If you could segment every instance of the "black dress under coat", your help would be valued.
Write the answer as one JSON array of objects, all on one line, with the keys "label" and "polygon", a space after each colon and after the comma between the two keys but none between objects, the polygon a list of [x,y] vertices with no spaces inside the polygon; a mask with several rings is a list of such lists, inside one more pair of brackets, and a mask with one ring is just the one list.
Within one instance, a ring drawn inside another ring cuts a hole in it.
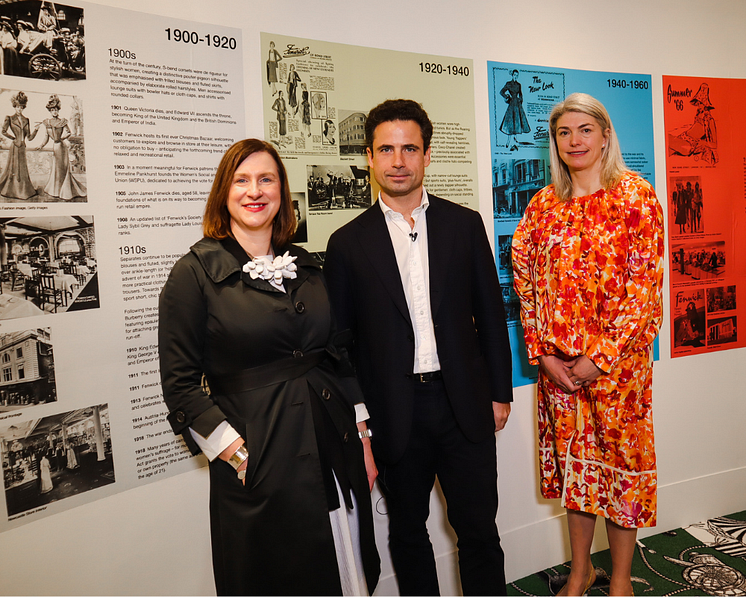
[{"label": "black dress under coat", "polygon": [[[323,595],[342,594],[329,515],[327,446],[332,444],[345,470],[334,470],[354,492],[358,505],[363,564],[369,591],[374,592],[381,566],[374,542],[372,512],[361,443],[357,433],[353,405],[363,399],[344,352],[334,346],[330,305],[319,265],[304,249],[291,245],[281,249],[297,256],[298,278],[284,280],[286,294],[241,272],[241,248],[233,238],[220,241],[205,238],[194,245],[174,266],[161,294],[159,334],[162,386],[172,428],[183,437],[194,454],[200,451],[188,431],[189,426],[206,438],[225,418],[244,438],[250,455],[244,487],[230,464],[216,458],[210,465],[210,515],[214,574],[218,594],[272,595]],[[201,388],[203,371],[211,392],[209,396]]]}]

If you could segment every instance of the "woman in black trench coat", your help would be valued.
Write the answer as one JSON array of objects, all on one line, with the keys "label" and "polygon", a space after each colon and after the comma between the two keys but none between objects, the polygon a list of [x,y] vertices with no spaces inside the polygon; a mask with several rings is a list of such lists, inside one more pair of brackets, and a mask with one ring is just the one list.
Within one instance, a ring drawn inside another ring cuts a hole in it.
[{"label": "woman in black trench coat", "polygon": [[373,461],[368,438],[359,438],[366,423],[356,423],[355,404],[362,403],[362,396],[332,322],[325,284],[318,263],[304,250],[289,243],[296,222],[285,169],[274,147],[262,141],[249,138],[230,147],[219,165],[206,208],[203,226],[204,236],[175,265],[161,293],[159,335],[162,386],[172,428],[183,437],[194,454],[203,450],[210,460],[210,515],[214,573],[218,594],[283,595],[367,594],[375,589],[379,573],[379,559],[375,547],[369,490],[375,477],[374,466],[368,479],[364,463]]}]

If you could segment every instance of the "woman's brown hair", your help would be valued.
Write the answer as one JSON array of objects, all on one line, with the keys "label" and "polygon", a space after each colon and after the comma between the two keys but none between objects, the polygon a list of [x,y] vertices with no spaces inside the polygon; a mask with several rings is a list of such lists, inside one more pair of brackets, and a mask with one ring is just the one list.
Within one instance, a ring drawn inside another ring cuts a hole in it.
[{"label": "woman's brown hair", "polygon": [[206,205],[203,221],[203,233],[205,237],[219,240],[231,236],[231,218],[227,206],[228,196],[236,169],[246,158],[255,153],[266,152],[273,158],[277,166],[281,187],[281,201],[279,210],[273,222],[272,239],[272,247],[278,249],[288,244],[294,233],[297,224],[286,171],[281,159],[273,145],[258,139],[245,139],[236,143],[228,149],[220,161]]}]

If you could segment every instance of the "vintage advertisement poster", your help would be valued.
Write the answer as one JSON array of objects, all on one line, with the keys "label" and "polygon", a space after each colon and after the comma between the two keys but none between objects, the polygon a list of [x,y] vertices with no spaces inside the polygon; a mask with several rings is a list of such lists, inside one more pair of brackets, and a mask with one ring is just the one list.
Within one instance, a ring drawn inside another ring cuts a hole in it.
[{"label": "vintage advertisement poster", "polygon": [[493,206],[496,261],[506,309],[513,354],[513,378],[515,387],[534,383],[537,375],[536,368],[528,364],[520,319],[520,305],[512,283],[511,243],[516,227],[533,195],[551,182],[549,158],[549,117],[553,106],[575,91],[588,93],[602,102],[609,112],[620,142],[625,162],[629,168],[639,173],[654,185],[654,168],[651,83],[649,75],[575,70],[488,61]]},{"label": "vintage advertisement poster", "polygon": [[157,304],[159,291],[174,261],[201,237],[201,216],[217,163],[225,149],[245,134],[241,35],[237,30],[114,9],[87,3],[64,4],[33,0],[0,3],[3,53],[0,89],[0,327],[0,463],[4,487],[0,494],[0,531],[204,464],[204,458],[193,459],[165,420],[166,408],[161,397],[157,347]]},{"label": "vintage advertisement poster", "polygon": [[745,80],[663,76],[666,149],[667,194],[671,311],[672,316],[671,343],[673,357],[746,346],[746,337],[738,335],[737,322],[746,316],[743,302],[746,291],[746,241],[743,233],[746,217],[746,143],[743,137],[746,84]]},{"label": "vintage advertisement poster", "polygon": [[[421,102],[434,125],[431,160],[424,183],[429,192],[478,210],[478,197],[475,131],[473,65],[471,60],[391,51],[261,33],[265,138],[275,144],[287,167],[291,190],[297,199],[296,211],[300,227],[295,241],[322,258],[330,234],[356,216],[376,199],[378,190],[368,171],[365,149],[364,125],[369,110],[386,99],[405,98]],[[391,64],[397,64],[397,76],[391,74]]]}]

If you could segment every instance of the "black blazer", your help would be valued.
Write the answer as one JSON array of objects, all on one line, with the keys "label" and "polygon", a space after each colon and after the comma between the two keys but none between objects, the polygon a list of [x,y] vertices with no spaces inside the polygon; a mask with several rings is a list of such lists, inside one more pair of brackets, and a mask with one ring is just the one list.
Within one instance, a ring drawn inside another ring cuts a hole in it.
[{"label": "black blazer", "polygon": [[[430,195],[427,216],[431,308],[442,375],[455,417],[464,434],[472,441],[480,441],[494,431],[492,401],[512,402],[512,364],[504,307],[493,254],[480,215],[472,210]],[[414,334],[393,247],[381,207],[375,204],[354,220],[335,232],[329,240],[324,269],[339,330],[351,329],[354,337],[353,358],[369,411],[375,455],[385,462],[394,463],[401,457],[408,441],[412,420],[413,398]]]}]

